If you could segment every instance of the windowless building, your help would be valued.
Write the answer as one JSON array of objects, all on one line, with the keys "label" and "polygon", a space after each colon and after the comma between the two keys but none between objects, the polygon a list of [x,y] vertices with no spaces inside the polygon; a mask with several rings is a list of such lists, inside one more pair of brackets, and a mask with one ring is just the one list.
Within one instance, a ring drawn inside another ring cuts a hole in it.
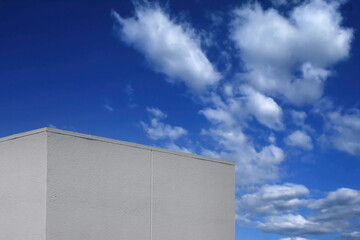
[{"label": "windowless building", "polygon": [[49,128],[44,128],[7,137],[0,138],[0,239],[9,240],[235,240],[235,184],[234,163],[226,161],[131,143]]}]

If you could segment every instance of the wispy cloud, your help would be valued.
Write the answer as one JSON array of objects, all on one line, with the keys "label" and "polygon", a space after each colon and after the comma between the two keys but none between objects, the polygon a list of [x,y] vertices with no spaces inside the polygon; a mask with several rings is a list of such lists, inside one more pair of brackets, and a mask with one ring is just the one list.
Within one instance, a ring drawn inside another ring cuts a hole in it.
[{"label": "wispy cloud", "polygon": [[128,97],[129,102],[128,106],[131,108],[135,108],[137,105],[138,104],[134,103],[134,90],[131,84],[132,83],[129,83],[125,86],[124,91],[125,93]]},{"label": "wispy cloud", "polygon": [[216,84],[220,80],[221,76],[210,62],[201,48],[201,41],[195,30],[186,23],[176,22],[157,4],[147,3],[143,5],[136,5],[135,13],[134,17],[124,18],[113,10],[112,14],[117,24],[117,32],[121,40],[134,47],[146,57],[153,69],[166,75],[169,81],[178,81],[182,82],[193,91],[200,92],[204,90],[209,86]]},{"label": "wispy cloud", "polygon": [[104,104],[103,106],[107,111],[112,112],[114,111],[114,108],[108,104]]},{"label": "wispy cloud", "polygon": [[130,98],[133,94],[133,92],[134,90],[130,83],[126,85],[125,88],[125,92]]}]

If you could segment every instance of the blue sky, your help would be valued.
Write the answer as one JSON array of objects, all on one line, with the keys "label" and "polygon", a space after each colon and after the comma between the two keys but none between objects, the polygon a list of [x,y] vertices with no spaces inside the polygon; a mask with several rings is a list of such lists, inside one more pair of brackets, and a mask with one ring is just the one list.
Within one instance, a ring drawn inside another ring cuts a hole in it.
[{"label": "blue sky", "polygon": [[308,0],[220,1],[169,1],[151,2],[107,1],[1,1],[0,9],[0,137],[46,126],[231,160],[236,162],[237,209],[236,239],[270,239],[293,240],[316,239],[360,239],[360,43],[359,39],[360,17],[360,2],[356,0],[342,1]]}]

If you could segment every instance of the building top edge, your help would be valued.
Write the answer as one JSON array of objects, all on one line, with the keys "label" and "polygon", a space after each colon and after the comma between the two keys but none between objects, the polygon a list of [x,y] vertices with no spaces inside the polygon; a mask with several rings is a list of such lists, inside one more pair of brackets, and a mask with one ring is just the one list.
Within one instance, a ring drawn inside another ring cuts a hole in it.
[{"label": "building top edge", "polygon": [[208,161],[213,162],[230,165],[235,165],[235,163],[231,161],[214,158],[205,156],[188,153],[165,149],[157,147],[150,146],[119,140],[107,138],[86,134],[69,131],[52,128],[46,127],[34,130],[20,133],[0,138],[0,143],[2,142],[24,137],[31,135],[38,134],[44,132],[46,132],[58,134],[70,136],[86,139],[115,144],[131,147],[138,148],[160,152],[176,155],[189,157],[195,159]]}]

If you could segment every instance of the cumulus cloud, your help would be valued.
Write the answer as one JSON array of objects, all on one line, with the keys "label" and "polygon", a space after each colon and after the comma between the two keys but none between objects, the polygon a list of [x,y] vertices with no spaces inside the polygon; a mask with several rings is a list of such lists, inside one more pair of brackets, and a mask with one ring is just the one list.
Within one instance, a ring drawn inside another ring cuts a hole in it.
[{"label": "cumulus cloud", "polygon": [[353,155],[360,156],[360,109],[352,109],[344,113],[340,112],[342,111],[337,111],[331,112],[327,115],[326,119],[327,123],[327,132],[324,137],[337,149],[348,153]]},{"label": "cumulus cloud", "polygon": [[150,116],[150,123],[148,124],[144,122],[140,122],[141,125],[144,130],[149,138],[154,140],[165,139],[175,140],[187,134],[187,130],[181,127],[177,126],[172,126],[168,124],[167,124],[160,121],[168,116],[167,115],[157,108],[147,108],[147,110]]},{"label": "cumulus cloud", "polygon": [[330,192],[326,198],[325,199],[321,199],[316,201],[310,205],[313,208],[318,209],[329,208],[337,206],[343,206],[344,204],[348,205],[349,204],[360,204],[360,192],[352,189],[345,188],[341,188],[333,192]]},{"label": "cumulus cloud", "polygon": [[247,5],[234,11],[231,32],[231,37],[240,51],[241,57],[246,66],[248,73],[244,75],[245,79],[260,91],[275,96],[279,96],[296,105],[301,105],[313,102],[321,97],[323,93],[324,83],[330,73],[326,68],[348,57],[352,35],[352,30],[345,28],[341,26],[342,18],[338,11],[339,5],[336,1],[327,2],[322,0],[311,0],[296,7],[289,13],[289,17],[284,16],[274,9],[263,10],[259,4]]},{"label": "cumulus cloud", "polygon": [[[203,130],[203,134],[210,135],[213,139],[219,143],[219,149],[216,150],[216,156],[225,159],[235,161],[236,165],[235,172],[236,170],[236,181],[237,185],[242,186],[253,184],[259,184],[267,181],[279,179],[279,165],[284,159],[284,154],[282,149],[273,144],[262,147],[259,151],[254,146],[248,139],[241,129],[232,128],[228,129],[221,125],[216,128],[212,128],[208,130]],[[210,157],[215,155],[212,151],[208,151],[204,150],[203,154],[211,153]]]},{"label": "cumulus cloud", "polygon": [[255,192],[244,194],[237,202],[237,206],[238,212],[236,213],[244,218],[247,217],[255,217],[261,215],[274,215],[285,212],[290,212],[307,203],[306,200],[297,198],[300,196],[309,195],[309,190],[305,186],[296,184],[287,183],[282,185],[263,185],[260,189]]},{"label": "cumulus cloud", "polygon": [[282,238],[278,240],[309,240],[307,238],[297,237],[292,237],[290,238]]},{"label": "cumulus cloud", "polygon": [[121,17],[117,12],[111,12],[117,24],[116,30],[121,40],[132,46],[144,55],[155,70],[166,75],[170,81],[178,81],[182,82],[193,91],[198,92],[205,90],[209,86],[216,84],[220,80],[221,76],[210,62],[201,48],[201,41],[194,30],[188,24],[176,22],[162,9],[158,5],[148,3],[144,5],[136,5],[135,14],[133,17],[125,18]]},{"label": "cumulus cloud", "polygon": [[244,132],[250,119],[254,118],[263,126],[270,129],[279,130],[283,128],[282,116],[283,112],[279,105],[271,98],[266,96],[247,85],[242,85],[233,90],[233,86],[225,87],[226,96],[223,98],[213,93],[209,101],[212,106],[205,108],[199,112],[213,124],[208,130],[203,129],[202,133],[211,137],[217,144],[216,155],[213,150],[203,149],[203,154],[210,156],[216,156],[225,159],[231,160],[236,162],[237,184],[242,186],[252,184],[258,184],[273,180],[277,180],[280,176],[279,171],[279,166],[285,157],[282,149],[277,146],[274,141],[267,145],[256,147],[252,140]]},{"label": "cumulus cloud", "polygon": [[296,130],[288,136],[285,140],[285,141],[288,146],[297,147],[307,150],[311,150],[313,147],[311,137],[304,132],[305,131]]},{"label": "cumulus cloud", "polygon": [[333,220],[350,219],[360,217],[360,191],[355,190],[346,188],[341,188],[333,192],[330,192],[326,198],[316,200],[310,204],[309,203],[309,208],[319,210],[320,214],[313,217],[314,219],[321,220]]},{"label": "cumulus cloud", "polygon": [[[304,198],[310,196],[310,192],[305,186],[297,184],[287,183],[282,185],[265,185],[261,187],[250,190],[251,192],[242,195],[237,201],[237,220],[247,225],[253,224],[263,231],[275,233],[282,235],[294,237],[289,239],[296,239],[296,237],[303,237],[328,234],[333,233],[339,233],[343,239],[356,239],[357,233],[356,228],[360,218],[360,191],[347,188],[341,188],[328,193],[326,197],[318,199]],[[307,209],[308,214],[304,215],[299,213],[298,209]]]},{"label": "cumulus cloud", "polygon": [[258,228],[262,229],[263,231],[268,232],[276,233],[281,235],[300,236],[306,236],[321,235],[334,232],[332,231],[334,230],[329,227],[314,221],[311,221],[298,214],[285,214],[285,215],[265,217],[265,221],[258,224]]},{"label": "cumulus cloud", "polygon": [[360,232],[356,231],[352,231],[354,232],[343,233],[342,236],[342,238],[340,239],[347,240],[356,240],[360,239]]},{"label": "cumulus cloud", "polygon": [[234,117],[231,112],[227,111],[227,109],[235,107],[239,107],[239,105],[235,102],[233,102],[233,106],[228,106],[213,108],[206,108],[200,111],[208,120],[215,124],[222,123],[223,123],[230,126],[235,124],[236,123]]},{"label": "cumulus cloud", "polygon": [[228,95],[224,102],[220,97],[213,95],[212,102],[215,107],[207,107],[200,111],[208,120],[215,124],[221,123],[229,126],[233,126],[239,124],[244,124],[247,119],[252,115],[261,124],[269,128],[276,130],[280,130],[284,127],[282,122],[283,114],[282,108],[270,97],[266,96],[247,85],[241,85],[236,93],[229,94],[231,90],[227,89]]}]

